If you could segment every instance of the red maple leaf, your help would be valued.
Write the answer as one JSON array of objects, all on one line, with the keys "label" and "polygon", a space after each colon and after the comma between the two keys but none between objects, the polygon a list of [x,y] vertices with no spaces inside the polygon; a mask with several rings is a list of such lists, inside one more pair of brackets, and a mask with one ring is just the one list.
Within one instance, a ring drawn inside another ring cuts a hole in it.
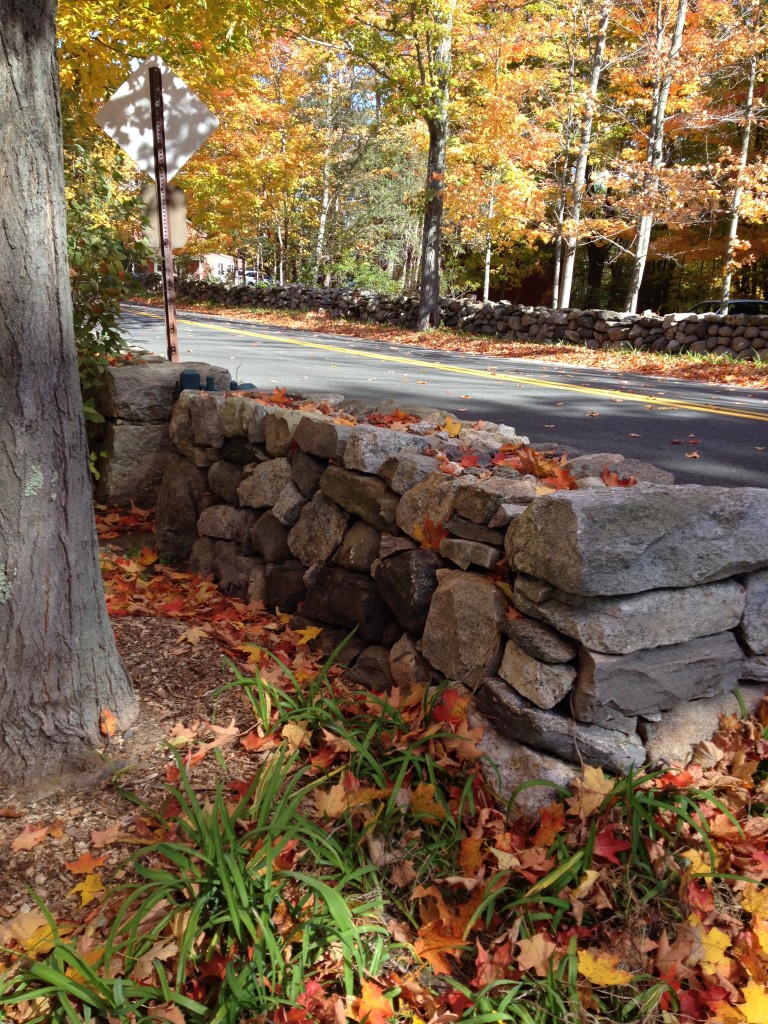
[{"label": "red maple leaf", "polygon": [[622,863],[615,854],[631,849],[631,843],[624,839],[620,839],[615,836],[616,822],[607,826],[595,836],[594,852],[596,856],[600,856],[614,864],[619,865]]}]

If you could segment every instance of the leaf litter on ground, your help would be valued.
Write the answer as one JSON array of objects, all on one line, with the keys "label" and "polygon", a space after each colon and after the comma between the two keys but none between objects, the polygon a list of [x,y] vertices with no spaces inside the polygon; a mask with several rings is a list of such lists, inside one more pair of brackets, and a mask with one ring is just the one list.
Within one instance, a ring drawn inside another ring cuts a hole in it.
[{"label": "leaf litter on ground", "polygon": [[[764,1024],[768,975],[768,703],[750,718],[723,717],[718,734],[697,748],[689,765],[615,779],[588,765],[578,781],[532,820],[516,817],[493,790],[493,772],[481,772],[480,730],[468,724],[469,695],[454,686],[394,688],[389,694],[369,693],[346,677],[342,652],[329,661],[321,629],[224,595],[212,583],[149,558],[143,540],[134,557],[122,550],[104,550],[103,570],[109,608],[116,624],[134,615],[177,624],[187,648],[209,643],[228,659],[227,680],[210,695],[212,710],[166,728],[169,763],[166,790],[152,802],[135,798],[119,777],[113,786],[125,801],[120,823],[88,835],[86,849],[59,866],[69,880],[68,904],[31,907],[0,919],[4,971],[0,995],[8,1021],[165,1020],[342,1024],[343,1019],[429,1023],[509,1020],[537,1024],[568,1020],[663,1024],[675,1021]],[[24,821],[15,809],[1,820],[11,829],[13,856],[29,856],[29,846],[55,842],[62,825]],[[100,532],[120,533],[121,513],[100,512]],[[126,529],[152,521],[131,512]],[[232,697],[237,703],[234,718],[219,713]]]}]

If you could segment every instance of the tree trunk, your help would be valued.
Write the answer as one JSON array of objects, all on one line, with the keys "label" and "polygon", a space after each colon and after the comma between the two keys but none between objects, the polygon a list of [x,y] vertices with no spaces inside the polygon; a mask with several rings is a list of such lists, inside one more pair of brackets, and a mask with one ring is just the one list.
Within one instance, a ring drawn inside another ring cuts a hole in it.
[{"label": "tree trunk", "polygon": [[422,331],[439,326],[440,314],[439,300],[440,296],[440,252],[444,198],[444,182],[448,127],[447,116],[429,120],[429,141],[426,206],[423,225],[421,275],[417,329]]},{"label": "tree trunk", "polygon": [[331,200],[330,175],[333,140],[332,130],[333,126],[333,66],[330,61],[327,66],[328,82],[327,86],[325,120],[326,142],[322,168],[322,190],[319,219],[311,270],[312,282],[317,284],[320,274],[320,269],[324,258],[326,229]]},{"label": "tree trunk", "polygon": [[487,219],[488,225],[485,242],[484,271],[483,294],[483,301],[487,302],[489,298],[491,264],[492,260],[493,240],[491,227],[494,210],[495,186],[495,182],[491,182]]},{"label": "tree trunk", "polygon": [[84,767],[90,749],[104,742],[99,730],[99,713],[105,708],[116,714],[121,730],[134,720],[137,708],[131,685],[117,652],[102,589],[77,368],[67,264],[64,186],[55,38],[55,0],[2,0],[0,17],[0,173],[4,197],[0,209],[0,478],[2,485],[0,521],[0,787],[22,787]]},{"label": "tree trunk", "polygon": [[737,182],[735,187],[730,206],[730,215],[721,291],[721,300],[724,307],[730,298],[735,255],[743,191],[742,178],[748,162],[752,124],[754,116],[754,98],[757,69],[757,58],[753,56],[750,60],[746,99],[744,109],[744,121],[742,129]]},{"label": "tree trunk", "polygon": [[570,217],[572,228],[565,237],[561,285],[559,291],[559,307],[566,308],[570,305],[575,260],[578,237],[576,233],[581,217],[586,186],[592,134],[600,79],[605,66],[605,50],[609,17],[613,0],[608,0],[600,10],[597,29],[590,61],[590,78],[584,113],[582,118],[578,151],[571,194]]},{"label": "tree trunk", "polygon": [[[647,259],[654,220],[653,198],[659,187],[659,172],[663,163],[663,147],[667,105],[674,74],[674,63],[681,49],[687,12],[687,0],[678,0],[676,19],[666,59],[664,74],[658,73],[655,83],[647,145],[646,162],[651,172],[647,183],[648,197],[648,209],[639,217],[632,271],[625,304],[626,312],[635,313]],[[658,0],[657,5],[656,39],[657,53],[660,54],[666,35],[662,2]]]},{"label": "tree trunk", "polygon": [[417,329],[423,331],[440,325],[440,255],[449,119],[450,84],[452,51],[453,14],[456,0],[450,0],[447,10],[435,27],[435,41],[428,56],[428,66],[431,101],[423,116],[429,132],[429,141],[425,209],[422,238],[421,275]]}]

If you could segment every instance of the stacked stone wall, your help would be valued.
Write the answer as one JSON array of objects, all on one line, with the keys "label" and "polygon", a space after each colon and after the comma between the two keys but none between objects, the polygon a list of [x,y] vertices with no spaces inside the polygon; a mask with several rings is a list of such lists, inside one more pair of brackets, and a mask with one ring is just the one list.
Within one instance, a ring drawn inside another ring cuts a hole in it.
[{"label": "stacked stone wall", "polygon": [[[616,772],[682,758],[692,742],[710,736],[721,710],[737,711],[736,687],[752,705],[765,693],[768,670],[768,489],[675,486],[667,473],[611,456],[582,457],[567,464],[578,489],[555,492],[536,477],[506,466],[505,452],[526,441],[508,427],[488,423],[480,429],[426,414],[396,430],[357,422],[349,410],[281,408],[243,395],[183,392],[170,421],[171,453],[156,507],[160,553],[218,580],[223,589],[294,615],[302,625],[319,624],[327,652],[356,627],[342,658],[362,685],[375,688],[447,678],[472,690],[478,710],[492,727],[486,741],[500,765],[507,790],[533,776],[566,783],[585,762]],[[640,482],[630,486],[606,486],[606,465],[621,479],[631,470]],[[543,799],[542,790],[528,790],[530,800]]]},{"label": "stacked stone wall", "polygon": [[[673,313],[666,316],[623,313],[607,310],[552,309],[517,305],[507,301],[496,302],[446,298],[441,300],[441,320],[445,326],[506,341],[521,340],[577,344],[596,349],[630,348],[643,351],[725,355],[739,359],[768,361],[768,316]],[[180,297],[240,307],[254,305],[271,309],[324,310],[329,316],[354,320],[392,324],[415,329],[417,321],[418,299],[408,296],[385,296],[358,290],[322,288],[299,285],[274,286],[266,288],[236,287],[200,282],[181,282],[178,293]]]}]

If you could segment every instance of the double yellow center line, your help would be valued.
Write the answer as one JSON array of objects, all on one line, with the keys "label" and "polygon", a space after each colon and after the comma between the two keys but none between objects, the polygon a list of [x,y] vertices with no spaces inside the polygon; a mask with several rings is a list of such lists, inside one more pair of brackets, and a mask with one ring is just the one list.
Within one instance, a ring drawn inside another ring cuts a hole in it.
[{"label": "double yellow center line", "polygon": [[[358,348],[304,340],[281,334],[269,334],[243,328],[238,328],[179,317],[179,322],[196,326],[204,326],[207,330],[233,334],[322,351],[347,355],[353,355],[371,360],[446,372],[463,376],[528,385],[546,389],[573,393],[616,401],[640,403],[644,405],[764,422],[768,422],[768,411],[737,410],[729,407],[706,403],[699,403],[654,395],[549,380],[532,376],[464,367],[405,356],[370,352]],[[131,308],[131,313],[157,320],[162,318],[153,313],[141,311]]]}]

